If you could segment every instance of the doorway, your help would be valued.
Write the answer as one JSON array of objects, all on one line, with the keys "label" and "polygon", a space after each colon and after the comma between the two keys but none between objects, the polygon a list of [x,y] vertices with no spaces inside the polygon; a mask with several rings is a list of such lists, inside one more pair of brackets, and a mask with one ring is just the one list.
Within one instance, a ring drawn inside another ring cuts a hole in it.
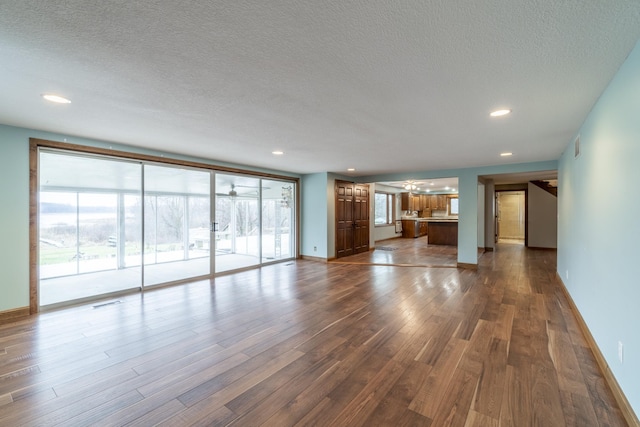
[{"label": "doorway", "polygon": [[369,251],[369,188],[368,184],[358,184],[350,182],[336,180],[335,184],[336,200],[335,198],[336,214],[336,258],[339,258],[364,252]]},{"label": "doorway", "polygon": [[523,189],[519,191],[504,191],[496,192],[496,243],[508,243],[526,245],[526,193]]}]

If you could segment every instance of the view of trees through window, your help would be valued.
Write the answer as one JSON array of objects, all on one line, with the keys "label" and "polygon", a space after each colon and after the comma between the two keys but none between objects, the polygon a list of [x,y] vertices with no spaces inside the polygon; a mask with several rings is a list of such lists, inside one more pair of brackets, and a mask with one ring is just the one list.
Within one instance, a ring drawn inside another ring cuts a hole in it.
[{"label": "view of trees through window", "polygon": [[375,225],[393,224],[393,217],[395,196],[393,194],[381,193],[376,192],[374,201],[375,203],[374,209],[375,217]]},{"label": "view of trees through window", "polygon": [[[295,256],[294,220],[295,216],[295,182],[275,180],[240,174],[232,175],[201,169],[44,150],[39,154],[38,223],[38,263],[40,303],[46,305],[64,301],[210,275],[214,266],[216,272],[238,269]],[[212,234],[212,222],[217,226]],[[102,273],[91,276],[84,273]]]}]

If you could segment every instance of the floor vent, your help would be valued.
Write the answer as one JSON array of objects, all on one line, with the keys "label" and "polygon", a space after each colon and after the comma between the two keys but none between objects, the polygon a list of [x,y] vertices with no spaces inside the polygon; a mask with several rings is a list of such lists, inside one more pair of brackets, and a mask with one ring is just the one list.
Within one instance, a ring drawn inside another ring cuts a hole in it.
[{"label": "floor vent", "polygon": [[93,309],[100,308],[107,306],[114,305],[122,303],[122,301],[120,300],[115,300],[117,301],[112,301],[104,303],[93,305]]}]

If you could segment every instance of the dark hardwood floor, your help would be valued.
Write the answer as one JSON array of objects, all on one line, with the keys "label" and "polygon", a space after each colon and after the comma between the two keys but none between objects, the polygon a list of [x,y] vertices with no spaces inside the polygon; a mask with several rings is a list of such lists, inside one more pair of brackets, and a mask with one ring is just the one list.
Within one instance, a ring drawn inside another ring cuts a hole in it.
[{"label": "dark hardwood floor", "polygon": [[625,424],[555,278],[555,252],[505,245],[481,257],[478,271],[444,268],[407,267],[295,261],[204,281],[121,298],[121,303],[98,307],[84,306],[46,313],[0,327],[0,426],[233,425],[404,426],[621,426]]}]

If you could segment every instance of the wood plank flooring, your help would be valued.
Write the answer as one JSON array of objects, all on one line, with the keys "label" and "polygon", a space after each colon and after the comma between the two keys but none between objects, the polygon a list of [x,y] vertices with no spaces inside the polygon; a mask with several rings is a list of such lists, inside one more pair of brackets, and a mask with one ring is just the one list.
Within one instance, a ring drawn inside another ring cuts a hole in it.
[{"label": "wood plank flooring", "polygon": [[121,297],[122,303],[95,308],[84,306],[52,312],[0,326],[0,426],[190,426],[377,426],[621,426],[626,425],[555,279],[555,252],[505,245],[481,257],[478,271],[444,268],[407,267],[295,261],[185,285],[151,291],[142,296]]}]

